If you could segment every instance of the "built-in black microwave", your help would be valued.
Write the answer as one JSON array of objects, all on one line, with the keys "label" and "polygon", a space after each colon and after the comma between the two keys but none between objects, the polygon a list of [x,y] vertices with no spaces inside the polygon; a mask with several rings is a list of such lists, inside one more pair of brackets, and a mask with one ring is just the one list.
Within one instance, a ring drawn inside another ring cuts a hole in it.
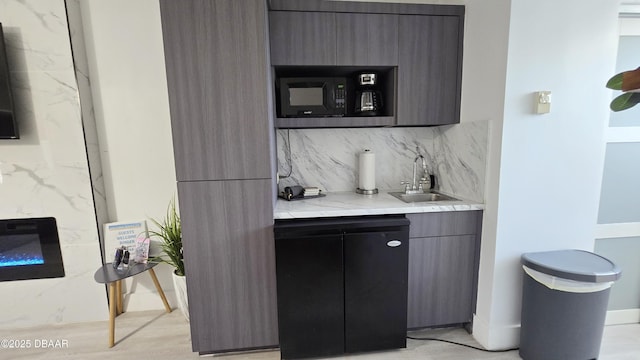
[{"label": "built-in black microwave", "polygon": [[278,117],[314,117],[345,116],[347,112],[347,79],[342,77],[297,77],[293,78],[280,78],[278,91],[279,101]]}]

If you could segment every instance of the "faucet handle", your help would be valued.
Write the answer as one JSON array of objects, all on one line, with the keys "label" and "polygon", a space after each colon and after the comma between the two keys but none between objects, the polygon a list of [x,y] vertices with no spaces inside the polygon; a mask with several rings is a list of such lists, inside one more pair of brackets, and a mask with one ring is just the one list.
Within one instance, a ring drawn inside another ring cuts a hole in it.
[{"label": "faucet handle", "polygon": [[405,189],[404,188],[405,192],[411,189],[411,185],[409,181],[404,180],[399,183],[402,185],[404,185]]}]

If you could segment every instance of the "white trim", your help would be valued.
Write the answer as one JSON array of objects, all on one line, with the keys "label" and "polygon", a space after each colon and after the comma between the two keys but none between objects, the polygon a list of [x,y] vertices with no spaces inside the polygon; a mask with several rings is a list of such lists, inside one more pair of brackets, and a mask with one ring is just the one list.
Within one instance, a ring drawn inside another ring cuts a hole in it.
[{"label": "white trim", "polygon": [[606,133],[606,142],[610,143],[633,142],[640,142],[640,127],[608,127]]},{"label": "white trim", "polygon": [[627,309],[623,310],[615,310],[607,311],[605,325],[614,325],[629,324],[640,323],[640,309]]},{"label": "white trim", "polygon": [[491,327],[484,320],[479,318],[477,314],[473,314],[473,327],[472,335],[477,342],[483,347],[488,350],[501,350],[513,348],[518,346],[520,339],[520,324],[495,326]]},{"label": "white trim", "polygon": [[631,3],[626,4],[622,3],[619,8],[619,12],[621,16],[628,15],[626,14],[632,15],[636,15],[640,14],[640,5]]},{"label": "white trim", "polygon": [[595,238],[598,239],[611,238],[634,237],[640,237],[640,222],[635,222],[633,223],[624,223],[604,224],[600,224],[596,225],[595,232]]},{"label": "white trim", "polygon": [[619,18],[619,36],[636,36],[640,35],[640,14],[632,14],[637,16],[632,16],[628,13],[623,16]]}]

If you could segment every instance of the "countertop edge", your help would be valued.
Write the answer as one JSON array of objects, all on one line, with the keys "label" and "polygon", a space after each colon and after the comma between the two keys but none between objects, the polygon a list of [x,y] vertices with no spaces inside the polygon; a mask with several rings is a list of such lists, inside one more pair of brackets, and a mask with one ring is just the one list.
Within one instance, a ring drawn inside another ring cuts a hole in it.
[{"label": "countertop edge", "polygon": [[285,219],[294,219],[328,217],[375,215],[420,213],[439,212],[484,210],[484,204],[474,201],[467,200],[414,203],[405,203],[393,197],[387,193],[382,193],[375,195],[361,195],[349,192],[340,192],[336,193],[330,193],[325,197],[317,199],[290,201],[278,199],[274,212],[274,220]]}]

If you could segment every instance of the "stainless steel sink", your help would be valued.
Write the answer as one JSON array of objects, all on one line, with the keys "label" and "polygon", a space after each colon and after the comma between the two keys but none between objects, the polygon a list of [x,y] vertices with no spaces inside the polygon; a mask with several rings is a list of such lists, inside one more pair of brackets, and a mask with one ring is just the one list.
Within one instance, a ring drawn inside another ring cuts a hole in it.
[{"label": "stainless steel sink", "polygon": [[389,192],[389,194],[407,203],[424,202],[447,201],[457,201],[458,199],[442,194],[434,192],[424,193],[410,194],[406,194],[403,192]]}]

